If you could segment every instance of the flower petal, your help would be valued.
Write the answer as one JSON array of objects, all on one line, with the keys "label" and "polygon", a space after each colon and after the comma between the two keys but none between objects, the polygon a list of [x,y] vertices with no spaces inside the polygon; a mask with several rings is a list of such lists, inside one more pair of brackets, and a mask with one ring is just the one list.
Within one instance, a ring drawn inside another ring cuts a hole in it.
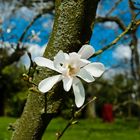
[{"label": "flower petal", "polygon": [[79,60],[80,59],[80,55],[78,53],[74,52],[70,53],[69,54],[70,58],[73,60],[77,60],[78,59]]},{"label": "flower petal", "polygon": [[78,53],[74,52],[73,52],[69,54],[70,56],[70,58],[67,62],[71,65],[75,67],[80,67],[80,68],[90,63],[91,62],[85,59],[81,59],[81,57]]},{"label": "flower petal", "polygon": [[78,107],[78,108],[82,106],[85,100],[85,91],[83,85],[79,79],[75,77],[73,83],[73,85],[72,85],[74,93],[76,106]]},{"label": "flower petal", "polygon": [[46,67],[53,70],[58,71],[54,66],[54,65],[53,61],[50,60],[46,58],[42,57],[36,57],[34,60],[37,65],[39,66]]},{"label": "flower petal", "polygon": [[63,80],[63,84],[64,90],[68,92],[70,89],[72,85],[73,79],[72,77],[64,77]]},{"label": "flower petal", "polygon": [[79,68],[83,67],[88,64],[91,63],[91,62],[85,59],[80,59],[78,63],[78,65],[81,67]]},{"label": "flower petal", "polygon": [[62,79],[61,75],[58,75],[54,76],[47,78],[43,80],[39,83],[38,88],[42,93],[46,93],[47,92],[58,82]]},{"label": "flower petal", "polygon": [[54,61],[58,63],[63,62],[65,58],[65,57],[64,53],[61,49],[56,55],[54,58]]},{"label": "flower petal", "polygon": [[89,83],[90,82],[96,81],[95,80],[92,75],[83,68],[81,69],[80,69],[79,73],[76,75],[81,78],[85,81]]},{"label": "flower petal", "polygon": [[77,67],[78,64],[79,66],[79,63],[78,63],[80,59],[80,55],[79,55],[75,52],[71,52],[73,53],[69,53],[69,58],[67,62],[67,64],[71,65],[72,66]]},{"label": "flower petal", "polygon": [[64,70],[63,69],[63,65],[65,61],[66,55],[66,53],[65,55],[61,49],[56,55],[54,58],[54,67],[60,71]]},{"label": "flower petal", "polygon": [[96,77],[100,77],[103,73],[105,70],[105,68],[103,64],[101,63],[95,62],[90,64],[89,64],[84,67],[85,70],[89,72],[92,76]]},{"label": "flower petal", "polygon": [[86,59],[90,58],[93,54],[94,54],[95,50],[91,45],[85,44],[87,45],[83,45],[82,47],[78,52],[78,54],[82,55],[81,56],[81,58]]}]

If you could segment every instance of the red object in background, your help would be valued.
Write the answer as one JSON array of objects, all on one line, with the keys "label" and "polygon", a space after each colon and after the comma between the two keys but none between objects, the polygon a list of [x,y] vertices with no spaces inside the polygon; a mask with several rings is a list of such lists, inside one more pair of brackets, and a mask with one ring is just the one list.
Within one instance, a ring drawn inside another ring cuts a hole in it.
[{"label": "red object in background", "polygon": [[107,103],[103,105],[102,112],[102,117],[104,122],[113,122],[114,119],[113,114],[113,109],[112,104]]}]

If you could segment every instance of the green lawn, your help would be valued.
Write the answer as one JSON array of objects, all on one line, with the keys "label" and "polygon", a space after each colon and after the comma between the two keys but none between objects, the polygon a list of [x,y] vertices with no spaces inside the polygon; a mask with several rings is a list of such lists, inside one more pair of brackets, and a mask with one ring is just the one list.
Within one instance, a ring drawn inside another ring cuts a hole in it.
[{"label": "green lawn", "polygon": [[[94,120],[80,120],[79,123],[72,126],[66,131],[62,138],[62,140],[140,140],[140,131],[136,128],[138,128],[138,122],[136,119],[128,120],[116,119],[114,123],[109,124],[105,123],[102,123],[102,121],[98,119]],[[55,134],[60,131],[64,128],[67,122],[67,121],[64,120],[60,118],[58,118],[53,120],[48,128],[47,134],[46,132],[42,140],[56,140],[56,138]],[[2,117],[1,119],[0,117],[0,140],[10,140],[11,131],[10,133],[7,129],[8,124],[15,121],[15,119],[11,118],[6,118]]]}]

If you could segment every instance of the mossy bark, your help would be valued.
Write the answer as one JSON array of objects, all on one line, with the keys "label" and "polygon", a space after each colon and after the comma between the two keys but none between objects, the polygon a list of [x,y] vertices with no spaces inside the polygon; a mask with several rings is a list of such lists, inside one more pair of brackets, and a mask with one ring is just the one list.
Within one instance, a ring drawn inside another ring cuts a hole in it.
[{"label": "mossy bark", "polygon": [[[53,30],[44,54],[44,57],[46,57],[50,59],[54,59],[53,58],[59,50],[63,50],[65,52],[78,51],[83,44],[88,43],[91,36],[96,13],[96,11],[99,0],[56,0],[55,3],[55,9],[56,13],[55,18]],[[12,140],[41,140],[41,138],[46,128],[52,119],[53,117],[58,111],[63,100],[63,90],[61,87],[61,81],[60,84],[56,85],[52,90],[45,95],[38,92],[37,87],[32,87],[32,90],[29,91],[29,93],[25,107],[21,117],[15,124],[15,130],[13,133]],[[41,69],[38,74],[37,72],[36,72],[33,79],[36,84],[38,84],[41,80],[54,74],[54,72],[47,69]]]}]

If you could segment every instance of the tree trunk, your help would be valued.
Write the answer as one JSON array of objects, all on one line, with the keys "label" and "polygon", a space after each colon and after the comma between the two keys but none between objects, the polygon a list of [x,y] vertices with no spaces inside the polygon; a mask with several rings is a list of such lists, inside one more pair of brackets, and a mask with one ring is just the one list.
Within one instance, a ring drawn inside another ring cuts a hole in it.
[{"label": "tree trunk", "polygon": [[[54,59],[53,58],[59,50],[63,50],[65,52],[78,51],[83,44],[88,43],[91,36],[96,13],[96,11],[99,0],[56,0],[55,3],[55,9],[56,13],[55,18],[53,30],[44,54],[44,56],[50,59]],[[61,82],[60,84],[56,86],[49,92],[45,95],[40,93],[37,89],[38,88],[34,86],[30,89],[26,104],[24,110],[20,119],[15,123],[14,128],[15,126],[15,130],[13,133],[12,140],[41,140],[41,138],[46,128],[55,114],[57,113],[59,109],[63,99],[63,90],[60,90]],[[34,78],[33,81],[37,84],[43,79],[52,75],[54,73],[53,72],[47,69],[48,70],[42,68],[39,72],[34,74]],[[58,89],[59,86],[59,91]]]},{"label": "tree trunk", "polygon": [[88,104],[86,108],[86,118],[88,118],[95,119],[96,117],[96,111],[95,102],[91,102],[93,103]]}]

